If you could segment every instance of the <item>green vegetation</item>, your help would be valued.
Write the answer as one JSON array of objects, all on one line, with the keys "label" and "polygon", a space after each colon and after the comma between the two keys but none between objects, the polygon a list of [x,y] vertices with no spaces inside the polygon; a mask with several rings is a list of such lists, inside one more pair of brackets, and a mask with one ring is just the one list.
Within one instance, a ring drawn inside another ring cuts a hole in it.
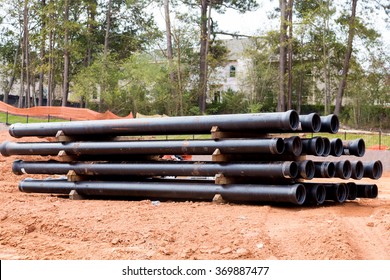
[{"label": "green vegetation", "polygon": [[[0,0],[0,99],[9,104],[12,95],[20,95],[18,107],[60,104],[64,106],[70,102],[101,112],[109,110],[120,116],[138,112],[145,115],[164,114],[171,116],[184,115],[261,112],[294,109],[301,113],[317,112],[322,116],[339,110],[335,104],[343,104],[339,118],[345,126],[358,129],[374,129],[390,130],[389,92],[390,54],[384,42],[379,25],[387,21],[390,7],[387,0],[370,1],[366,0],[339,1],[323,0],[295,1],[291,0],[271,1],[260,0],[228,1],[187,0],[183,1],[127,0],[85,0],[81,1],[59,0]],[[220,34],[227,35],[231,31],[220,28],[214,15],[226,13],[230,8],[245,13],[260,7],[265,9],[271,3],[274,8],[268,11],[269,20],[282,24],[265,33],[262,21],[258,22],[259,33],[248,38],[245,30],[229,35],[240,42],[232,44],[233,40],[220,40]],[[152,12],[159,9],[166,18],[167,25],[158,26]]]},{"label": "green vegetation", "polygon": [[0,122],[3,123],[11,124],[18,123],[30,123],[49,122],[47,121],[54,122],[59,122],[68,121],[70,120],[66,120],[52,117],[41,118],[25,116],[21,116],[8,114],[8,121],[7,118],[7,113],[0,112]]}]

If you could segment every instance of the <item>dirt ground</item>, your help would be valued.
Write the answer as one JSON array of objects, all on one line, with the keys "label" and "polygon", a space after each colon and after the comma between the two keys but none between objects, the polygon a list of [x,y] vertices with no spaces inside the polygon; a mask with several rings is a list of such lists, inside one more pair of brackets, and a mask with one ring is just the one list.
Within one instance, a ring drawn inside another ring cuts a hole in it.
[{"label": "dirt ground", "polygon": [[[390,174],[386,174],[378,181],[367,179],[363,180],[378,185],[379,193],[377,199],[360,199],[342,204],[327,203],[317,207],[293,207],[277,205],[222,204],[207,201],[187,202],[170,201],[157,203],[149,200],[136,201],[126,200],[71,200],[66,197],[48,194],[28,194],[19,192],[18,183],[22,178],[35,176],[17,176],[12,173],[11,166],[16,157],[0,157],[0,259],[78,260],[87,259],[101,260],[106,259],[120,260],[208,259],[220,260],[229,259],[300,260],[372,260],[390,260]],[[1,131],[0,142],[11,139],[6,131]]]}]

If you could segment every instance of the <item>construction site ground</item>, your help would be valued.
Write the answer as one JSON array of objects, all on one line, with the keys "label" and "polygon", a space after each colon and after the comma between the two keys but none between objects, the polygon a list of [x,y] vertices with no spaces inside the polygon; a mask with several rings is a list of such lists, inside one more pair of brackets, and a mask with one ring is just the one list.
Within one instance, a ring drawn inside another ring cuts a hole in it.
[{"label": "construction site ground", "polygon": [[[359,182],[377,183],[379,191],[377,199],[359,199],[341,204],[328,202],[321,206],[305,207],[282,205],[254,204],[240,204],[199,201],[103,200],[72,200],[68,197],[49,194],[31,194],[23,193],[18,190],[18,182],[25,177],[45,178],[45,175],[14,175],[11,170],[12,161],[23,156],[0,157],[0,259],[45,260],[82,260],[86,259],[101,260],[107,259],[118,260],[159,260],[174,259],[225,260],[248,259],[285,260],[390,260],[390,174],[385,173],[381,179],[376,181],[365,179]],[[13,140],[4,129],[0,133],[0,141]],[[42,139],[29,138],[22,141],[41,141]]]}]

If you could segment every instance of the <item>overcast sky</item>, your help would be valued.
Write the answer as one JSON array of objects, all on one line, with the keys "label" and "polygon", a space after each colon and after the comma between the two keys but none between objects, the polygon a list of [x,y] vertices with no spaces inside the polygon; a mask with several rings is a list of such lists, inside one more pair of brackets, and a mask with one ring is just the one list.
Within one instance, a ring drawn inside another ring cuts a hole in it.
[{"label": "overcast sky", "polygon": [[[244,35],[259,35],[273,29],[274,30],[279,28],[279,20],[277,19],[271,21],[268,17],[269,13],[279,6],[279,1],[272,0],[274,1],[261,1],[262,3],[260,7],[256,11],[250,12],[246,12],[245,14],[241,14],[232,9],[228,9],[223,15],[212,11],[212,18],[218,23],[219,29],[226,32],[243,34]],[[390,47],[390,28],[388,23],[386,28],[386,25],[384,19],[386,16],[383,10],[381,16],[376,19],[375,27],[382,34],[384,43]],[[155,11],[156,19],[159,23],[160,29],[165,30],[165,24],[162,16],[163,12],[161,8],[161,11]],[[232,38],[230,37],[225,37],[226,38]]]}]

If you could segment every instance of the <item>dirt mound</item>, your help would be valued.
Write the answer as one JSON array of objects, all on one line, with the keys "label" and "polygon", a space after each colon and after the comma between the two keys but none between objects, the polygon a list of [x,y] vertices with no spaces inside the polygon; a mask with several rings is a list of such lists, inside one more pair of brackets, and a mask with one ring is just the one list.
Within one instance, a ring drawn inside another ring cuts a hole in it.
[{"label": "dirt mound", "polygon": [[[275,205],[220,204],[215,202],[202,201],[98,200],[71,200],[67,197],[47,194],[29,194],[18,192],[18,181],[28,176],[16,176],[10,171],[13,160],[24,157],[0,157],[0,259],[170,259],[290,259],[300,260],[349,259],[390,259],[390,174],[386,174],[378,181],[365,179],[366,182],[377,183],[379,188],[378,199],[360,199],[342,204],[327,203],[318,207],[302,207]],[[0,141],[13,140],[6,131],[1,131]],[[32,137],[22,141],[34,141]],[[41,178],[31,175],[27,177]]]},{"label": "dirt mound", "polygon": [[[91,120],[114,119],[119,119],[122,118],[118,116],[107,110],[105,113],[99,113],[92,110],[81,108],[64,107],[48,106],[39,106],[28,108],[17,108],[0,101],[0,111],[5,112],[16,115],[21,115],[33,117],[40,117],[47,118],[48,116],[60,118],[68,120]],[[129,115],[123,118],[133,118],[132,112]]]}]

